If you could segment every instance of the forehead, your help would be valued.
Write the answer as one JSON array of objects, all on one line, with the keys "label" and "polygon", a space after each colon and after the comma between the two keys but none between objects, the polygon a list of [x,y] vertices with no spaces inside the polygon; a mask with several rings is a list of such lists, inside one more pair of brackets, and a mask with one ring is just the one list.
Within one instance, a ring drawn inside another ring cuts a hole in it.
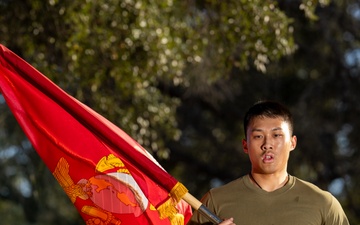
[{"label": "forehead", "polygon": [[287,131],[285,130],[290,130],[289,123],[281,117],[254,117],[250,122],[248,128],[248,130],[252,131],[261,130],[269,130],[267,129],[274,130],[282,130]]}]

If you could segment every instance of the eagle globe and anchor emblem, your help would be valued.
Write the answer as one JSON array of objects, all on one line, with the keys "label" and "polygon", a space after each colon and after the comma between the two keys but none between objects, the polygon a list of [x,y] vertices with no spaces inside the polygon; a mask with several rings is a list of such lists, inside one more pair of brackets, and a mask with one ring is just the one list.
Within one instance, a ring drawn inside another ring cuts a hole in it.
[{"label": "eagle globe and anchor emblem", "polygon": [[[139,217],[147,208],[149,203],[148,200],[121,160],[112,154],[102,157],[95,168],[97,174],[90,178],[86,179],[82,179],[75,183],[69,175],[69,171],[70,167],[68,162],[64,158],[60,158],[53,174],[73,203],[75,203],[77,197],[84,200],[90,199],[95,205],[86,205],[81,208],[81,211],[92,218],[86,221],[87,225],[121,225],[121,220],[112,214],[132,214],[136,217]],[[156,210],[154,206],[150,205],[150,210]],[[111,199],[111,203],[107,200]]]}]

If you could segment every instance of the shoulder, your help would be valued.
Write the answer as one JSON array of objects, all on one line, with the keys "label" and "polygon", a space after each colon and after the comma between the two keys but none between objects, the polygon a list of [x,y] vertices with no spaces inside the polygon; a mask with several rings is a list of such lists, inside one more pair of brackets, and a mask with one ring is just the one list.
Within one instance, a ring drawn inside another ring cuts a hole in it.
[{"label": "shoulder", "polygon": [[293,178],[295,178],[294,186],[298,189],[302,189],[303,191],[307,191],[315,194],[324,195],[331,195],[330,192],[323,190],[314,184],[310,182],[306,181],[296,177]]},{"label": "shoulder", "polygon": [[296,177],[294,177],[295,181],[295,185],[299,188],[303,188],[308,189],[315,192],[316,192],[320,193],[327,192],[323,190],[319,188],[319,187],[312,183],[301,179]]},{"label": "shoulder", "polygon": [[294,191],[301,193],[309,198],[313,200],[315,200],[315,199],[323,204],[325,203],[329,204],[333,204],[332,203],[335,199],[334,197],[330,192],[323,190],[314,184],[309,182],[295,177],[294,187]]},{"label": "shoulder", "polygon": [[211,189],[203,196],[202,201],[209,202],[221,202],[229,200],[235,196],[239,197],[241,196],[245,187],[244,182],[244,177],[241,177],[237,179],[218,187],[213,188]]},{"label": "shoulder", "polygon": [[294,188],[298,193],[301,192],[302,196],[306,196],[309,204],[315,209],[317,208],[320,209],[322,214],[325,219],[325,224],[344,224],[348,225],[349,222],[345,214],[339,201],[329,192],[321,189],[315,185],[309,182],[297,178],[295,183]]},{"label": "shoulder", "polygon": [[237,190],[241,190],[244,185],[244,177],[241,177],[237,179],[223,185],[219,187],[213,188],[209,191],[209,192],[213,194],[216,193],[216,194],[223,193],[228,193],[230,191]]}]

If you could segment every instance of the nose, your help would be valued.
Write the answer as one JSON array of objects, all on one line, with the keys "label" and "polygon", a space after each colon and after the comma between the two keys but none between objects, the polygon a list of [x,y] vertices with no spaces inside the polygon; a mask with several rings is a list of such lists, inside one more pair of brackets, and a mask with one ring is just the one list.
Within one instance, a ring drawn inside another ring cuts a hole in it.
[{"label": "nose", "polygon": [[272,150],[273,148],[273,146],[271,140],[267,137],[265,137],[264,140],[263,145],[262,143],[261,149],[264,151]]}]

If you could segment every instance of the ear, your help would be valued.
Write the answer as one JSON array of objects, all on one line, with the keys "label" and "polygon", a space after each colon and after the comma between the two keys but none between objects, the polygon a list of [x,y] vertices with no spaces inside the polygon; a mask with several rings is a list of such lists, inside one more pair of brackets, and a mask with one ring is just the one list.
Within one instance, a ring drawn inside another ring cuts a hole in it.
[{"label": "ear", "polygon": [[294,150],[297,144],[297,137],[294,135],[292,136],[290,142],[291,140],[291,146],[290,151]]},{"label": "ear", "polygon": [[242,140],[243,149],[246,154],[248,154],[247,140],[245,139]]}]

